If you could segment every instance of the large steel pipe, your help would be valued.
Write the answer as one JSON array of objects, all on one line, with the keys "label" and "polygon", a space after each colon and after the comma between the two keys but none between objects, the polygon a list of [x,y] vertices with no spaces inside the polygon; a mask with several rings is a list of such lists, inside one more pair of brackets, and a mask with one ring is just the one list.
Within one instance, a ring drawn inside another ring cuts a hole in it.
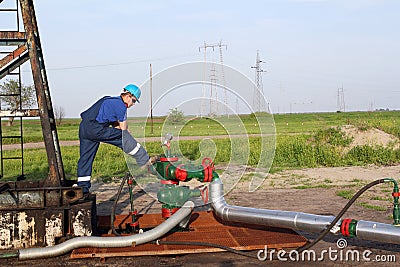
[{"label": "large steel pipe", "polygon": [[376,222],[359,220],[356,226],[356,236],[361,239],[368,240],[383,242],[396,244],[400,244],[400,227],[392,225],[381,223]]},{"label": "large steel pipe", "polygon": [[[218,179],[210,183],[209,188],[210,201],[215,214],[221,219],[225,221],[232,222],[252,224],[264,226],[287,228],[295,230],[300,230],[308,232],[321,232],[336,218],[333,216],[326,216],[310,214],[299,212],[261,209],[228,205],[224,198],[223,183]],[[400,228],[393,225],[367,221],[358,221],[356,227],[356,236],[362,239],[396,244],[400,244]],[[339,219],[337,226],[340,226],[341,222]]]},{"label": "large steel pipe", "polygon": [[107,247],[127,247],[146,243],[160,238],[171,230],[190,215],[194,207],[194,202],[188,201],[167,220],[162,223],[158,226],[144,233],[127,236],[109,237],[99,237],[91,236],[74,238],[53,247],[33,248],[23,249],[19,250],[19,259],[24,260],[53,257],[62,255],[76,248],[85,247],[96,247],[100,248]]},{"label": "large steel pipe", "polygon": [[244,223],[266,226],[286,228],[297,230],[302,230],[310,232],[319,232],[323,230],[334,220],[335,216],[328,216],[316,215],[299,212],[286,211],[261,209],[228,205],[225,201],[224,197],[223,184],[221,180],[214,180],[209,186],[211,204],[216,215],[224,221]]}]

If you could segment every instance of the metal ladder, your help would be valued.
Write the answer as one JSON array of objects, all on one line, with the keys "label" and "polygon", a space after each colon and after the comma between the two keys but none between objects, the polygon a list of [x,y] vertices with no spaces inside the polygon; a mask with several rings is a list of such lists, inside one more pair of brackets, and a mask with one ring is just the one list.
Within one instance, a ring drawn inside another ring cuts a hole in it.
[{"label": "metal ladder", "polygon": [[[0,93],[0,119],[7,117],[13,122],[15,118],[19,118],[19,128],[18,130],[19,134],[11,135],[6,135],[4,132],[2,123],[0,123],[0,162],[1,166],[0,171],[0,178],[4,177],[5,160],[20,160],[20,175],[16,176],[17,181],[25,179],[24,172],[23,137],[23,133],[22,116],[14,116],[17,110],[22,110],[22,99],[21,64],[27,60],[27,51],[25,43],[17,32],[19,33],[20,24],[18,18],[19,14],[18,1],[15,2],[15,7],[7,8],[0,8],[0,14],[5,13],[12,13],[15,17],[16,25],[16,31],[7,33],[1,31],[0,36],[1,40],[0,45],[2,49],[0,52],[1,57],[5,54],[0,61],[0,79],[7,78],[7,76],[17,76],[16,80],[12,81],[18,84],[17,90],[15,92],[5,93]],[[6,156],[3,149],[4,139],[17,139],[20,146],[20,155]],[[2,103],[5,98],[11,98],[10,102],[15,100],[19,104],[16,110],[12,110],[3,110]],[[8,48],[18,46],[14,51],[3,51],[4,47]],[[20,58],[23,53],[25,57]]]},{"label": "metal ladder", "polygon": [[[0,119],[4,117],[14,117],[20,119],[20,135],[3,136],[3,130],[0,124],[1,174],[3,178],[4,164],[4,160],[10,160],[21,159],[21,174],[16,180],[24,178],[23,161],[23,131],[22,117],[40,117],[41,125],[49,166],[49,174],[45,181],[45,186],[60,186],[65,184],[65,177],[56,127],[56,123],[52,106],[40,40],[33,3],[33,0],[15,0],[15,6],[10,8],[6,7],[2,7],[2,2],[7,2],[8,6],[12,0],[0,1],[0,13],[5,12],[14,13],[16,18],[16,30],[12,31],[0,31],[0,47],[16,47],[14,51],[6,52],[6,56],[0,60],[0,81],[4,78],[10,75],[18,75],[19,90],[16,94],[0,95],[0,97],[19,97],[21,99],[21,65],[29,59],[36,93],[38,109],[23,109],[21,102],[18,110],[2,110],[0,105]],[[3,138],[15,138],[20,139],[21,147],[21,156],[13,157],[4,157],[3,150]],[[22,17],[24,32],[20,32],[20,17]]]}]

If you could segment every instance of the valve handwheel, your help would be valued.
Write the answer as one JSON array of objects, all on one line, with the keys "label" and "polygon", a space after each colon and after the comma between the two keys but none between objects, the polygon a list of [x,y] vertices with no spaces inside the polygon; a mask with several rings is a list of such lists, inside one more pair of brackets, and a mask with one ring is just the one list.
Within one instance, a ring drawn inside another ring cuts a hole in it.
[{"label": "valve handwheel", "polygon": [[211,158],[207,157],[203,159],[202,162],[202,166],[207,167],[207,166],[211,166],[213,170],[214,168],[214,164]]},{"label": "valve handwheel", "polygon": [[210,182],[212,178],[213,174],[212,173],[215,168],[214,169],[214,164],[211,158],[210,158],[207,157],[202,160],[202,165],[204,169],[204,182]]}]

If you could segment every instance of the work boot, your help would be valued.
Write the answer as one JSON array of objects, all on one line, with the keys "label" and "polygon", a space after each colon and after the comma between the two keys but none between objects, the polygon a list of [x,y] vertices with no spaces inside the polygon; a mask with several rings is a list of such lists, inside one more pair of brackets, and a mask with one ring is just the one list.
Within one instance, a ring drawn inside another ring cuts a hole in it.
[{"label": "work boot", "polygon": [[78,181],[77,184],[80,187],[82,187],[82,191],[84,195],[85,194],[89,193],[89,189],[91,186],[91,185],[90,181]]}]

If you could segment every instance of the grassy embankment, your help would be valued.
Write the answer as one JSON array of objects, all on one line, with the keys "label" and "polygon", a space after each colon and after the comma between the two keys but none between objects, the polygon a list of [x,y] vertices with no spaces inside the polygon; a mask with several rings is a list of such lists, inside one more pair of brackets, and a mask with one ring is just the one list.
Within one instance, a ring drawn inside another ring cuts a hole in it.
[{"label": "grassy embankment", "polygon": [[[299,168],[325,166],[345,166],[375,164],[380,165],[391,165],[400,163],[400,150],[382,147],[358,146],[351,149],[345,150],[351,140],[345,137],[337,127],[348,124],[354,125],[361,130],[366,130],[373,127],[394,135],[400,138],[400,111],[392,111],[390,112],[370,112],[328,113],[300,114],[279,114],[274,116],[277,138],[275,156],[272,171],[290,168]],[[127,169],[123,155],[119,149],[109,145],[102,144],[94,161],[93,176],[98,178],[124,175]],[[47,162],[44,148],[24,150],[25,167],[24,172],[28,179],[40,179],[47,176]],[[206,119],[189,121],[181,131],[180,136],[194,136],[223,135],[227,132],[219,123]],[[150,134],[150,124],[145,125],[140,119],[131,119],[129,126],[134,135],[150,137],[160,136],[163,123],[163,120],[158,118],[154,124],[154,133]],[[66,175],[71,178],[75,177],[77,160],[79,155],[79,147],[62,147],[63,161]],[[62,124],[58,128],[59,141],[68,140],[78,140],[79,119],[64,119]],[[38,142],[42,141],[40,122],[36,120],[25,120],[23,124],[25,142]],[[218,151],[215,160],[216,164],[230,161],[231,151],[231,141],[227,139],[214,139]],[[197,159],[200,155],[199,148],[200,140],[180,141],[180,149],[185,156],[191,159]],[[257,137],[249,137],[250,149],[251,149],[248,164],[256,166],[261,147],[261,139]],[[4,162],[5,179],[14,177],[19,174],[21,168],[18,160]],[[259,133],[259,128],[254,118],[250,116],[242,116],[241,119],[247,133],[254,134]],[[159,142],[146,142],[146,147],[150,154],[158,154],[163,152]],[[12,127],[3,126],[3,135],[12,135],[18,132],[18,122]],[[20,149],[13,151],[3,151],[4,156],[21,155]],[[3,139],[9,143],[15,143],[19,140],[11,139]]]}]

